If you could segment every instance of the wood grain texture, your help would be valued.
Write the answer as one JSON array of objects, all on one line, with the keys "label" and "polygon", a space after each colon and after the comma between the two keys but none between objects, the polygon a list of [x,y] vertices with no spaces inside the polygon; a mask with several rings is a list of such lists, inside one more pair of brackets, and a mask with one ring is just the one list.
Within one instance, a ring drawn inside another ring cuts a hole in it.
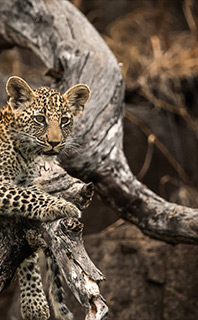
[{"label": "wood grain texture", "polygon": [[[23,218],[16,217],[6,218],[0,217],[0,292],[2,292],[9,284],[12,279],[19,264],[34,251],[41,248],[45,251],[50,251],[55,258],[65,280],[74,295],[84,308],[86,316],[85,320],[99,319],[105,319],[108,312],[108,308],[105,303],[103,298],[100,294],[98,283],[104,279],[103,275],[95,266],[88,256],[83,245],[82,234],[83,226],[77,219],[71,218],[59,219],[53,222],[43,223]],[[70,177],[63,169],[54,164],[47,172],[43,172],[41,176],[36,181],[41,184],[42,188],[57,197],[61,196],[75,204],[81,210],[88,206],[93,196],[93,185],[84,183],[78,179]]]},{"label": "wood grain texture", "polygon": [[86,106],[83,114],[77,119],[74,134],[75,140],[78,145],[75,152],[71,152],[69,158],[64,155],[60,156],[60,162],[69,172],[85,181],[93,181],[96,190],[105,202],[118,212],[119,216],[135,224],[146,234],[165,241],[176,243],[198,243],[198,210],[180,206],[167,202],[152,192],[134,177],[129,167],[122,148],[122,140],[123,136],[122,123],[124,110],[123,105],[124,84],[120,68],[112,53],[98,34],[84,16],[67,1],[63,0],[48,0],[44,1],[28,0],[14,0],[6,1],[0,0],[0,41],[2,48],[16,46],[28,48],[36,53],[46,66],[48,74],[54,78],[53,86],[64,92],[69,87],[77,83],[85,83],[90,86],[92,94],[90,101]]}]

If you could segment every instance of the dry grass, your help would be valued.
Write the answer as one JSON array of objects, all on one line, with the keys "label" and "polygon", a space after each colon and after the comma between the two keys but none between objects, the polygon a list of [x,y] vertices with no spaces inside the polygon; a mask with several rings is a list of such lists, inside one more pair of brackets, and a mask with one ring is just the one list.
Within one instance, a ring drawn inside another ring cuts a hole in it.
[{"label": "dry grass", "polygon": [[106,41],[115,54],[119,62],[123,62],[123,72],[128,86],[132,87],[137,85],[137,79],[140,77],[155,77],[157,73],[166,78],[171,78],[175,79],[179,77],[183,77],[197,74],[198,70],[198,61],[197,33],[196,24],[192,22],[192,14],[190,15],[189,1],[186,1],[185,10],[190,25],[192,29],[184,30],[178,30],[174,27],[180,25],[178,18],[159,6],[155,8],[152,6],[144,8],[140,8],[132,11],[120,18],[109,26],[109,35],[104,37]]},{"label": "dry grass", "polygon": [[[181,22],[179,16],[170,10],[169,12],[165,7],[166,1],[159,1],[157,6],[153,7],[151,2],[147,7],[139,8],[128,13],[109,25],[108,35],[103,36],[105,40],[116,55],[118,62],[122,62],[122,68],[126,83],[127,90],[135,91],[140,95],[144,97],[149,104],[160,110],[179,116],[186,124],[189,129],[189,137],[194,131],[194,136],[197,141],[198,134],[198,112],[186,105],[186,98],[183,88],[184,80],[187,82],[193,95],[197,89],[192,80],[198,78],[198,30],[196,16],[194,11],[196,3],[191,0],[185,0],[183,3],[183,17],[185,22]],[[178,175],[178,178],[169,177],[168,180],[162,177],[158,187],[162,190],[162,185],[169,183],[174,185],[177,190],[177,201],[181,203],[188,203],[187,194],[197,194],[197,189],[198,181],[192,182],[191,178],[186,172],[186,167],[184,168],[176,156],[170,152],[166,146],[165,142],[161,141],[152,131],[147,124],[127,111],[126,116],[129,120],[135,124],[145,133],[148,138],[148,145],[143,166],[138,175],[142,180],[149,169],[153,156],[153,146],[155,145],[174,168]],[[174,136],[174,145],[182,145],[179,136]],[[195,196],[191,196],[189,202],[192,206],[196,201]],[[188,151],[182,150],[183,154]]]}]

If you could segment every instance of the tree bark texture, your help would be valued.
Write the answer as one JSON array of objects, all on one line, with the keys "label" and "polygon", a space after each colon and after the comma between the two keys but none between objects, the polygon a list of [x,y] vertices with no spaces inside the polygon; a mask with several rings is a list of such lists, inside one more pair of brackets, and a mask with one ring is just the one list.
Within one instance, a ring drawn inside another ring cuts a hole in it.
[{"label": "tree bark texture", "polygon": [[1,6],[0,10],[1,22],[0,41],[4,47],[10,47],[16,45],[31,49],[40,57],[48,69],[48,74],[54,77],[54,87],[64,91],[68,87],[80,82],[89,84],[92,92],[91,100],[87,105],[83,114],[76,122],[74,135],[79,147],[67,158],[63,155],[60,159],[63,166],[71,173],[87,181],[93,181],[96,190],[109,205],[119,212],[120,216],[137,225],[144,233],[157,238],[175,243],[182,242],[197,243],[198,239],[197,224],[198,214],[197,210],[169,203],[157,196],[138,181],[131,173],[122,149],[122,141],[123,93],[124,89],[122,76],[119,66],[114,57],[104,42],[82,14],[67,1],[59,0],[39,2],[34,0],[26,1],[18,1],[14,0],[7,2],[0,0]]},{"label": "tree bark texture", "polygon": [[122,75],[119,66],[111,52],[99,35],[78,10],[73,7],[68,1],[58,0],[38,1],[34,0],[22,1],[13,0],[7,1],[0,0],[0,42],[2,49],[16,46],[28,48],[36,53],[41,59],[48,69],[47,74],[54,78],[54,86],[63,92],[69,87],[77,83],[85,83],[90,86],[92,93],[91,100],[87,105],[83,114],[76,122],[74,137],[78,144],[77,151],[71,153],[69,157],[61,156],[60,160],[63,167],[73,174],[87,181],[93,181],[96,190],[106,202],[118,212],[121,217],[137,225],[144,233],[156,238],[175,243],[183,242],[188,243],[197,243],[198,239],[197,224],[198,210],[171,204],[156,195],[138,181],[131,172],[123,152],[122,145],[123,133],[122,129],[123,109],[123,98],[124,88]]},{"label": "tree bark texture", "polygon": [[[45,250],[49,250],[53,254],[65,280],[71,290],[84,309],[86,314],[86,320],[99,319],[104,319],[107,314],[108,309],[99,291],[98,284],[104,277],[101,272],[97,269],[89,258],[84,248],[82,238],[82,232],[83,226],[77,219],[71,218],[60,219],[53,222],[43,223],[36,221],[31,221],[25,218],[19,218],[13,217],[9,219],[1,217],[0,232],[0,242],[1,246],[0,255],[0,293],[6,288],[12,279],[19,264],[34,251],[41,247]],[[62,169],[58,165],[54,164],[46,174],[43,173],[37,180],[46,191],[58,197],[61,196],[75,204],[78,208],[82,210],[88,206],[93,195],[93,184],[85,184],[79,180],[71,177]],[[53,182],[53,189],[51,184]]]}]

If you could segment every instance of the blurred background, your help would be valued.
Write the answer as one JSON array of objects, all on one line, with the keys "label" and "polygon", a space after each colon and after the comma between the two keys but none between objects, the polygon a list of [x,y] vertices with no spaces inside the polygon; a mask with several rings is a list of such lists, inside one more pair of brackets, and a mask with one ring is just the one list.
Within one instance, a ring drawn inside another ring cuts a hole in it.
[{"label": "blurred background", "polygon": [[[198,2],[194,0],[107,0],[73,0],[72,3],[82,12],[98,31],[115,55],[122,69],[126,85],[125,97],[124,138],[124,148],[131,170],[141,181],[158,194],[168,200],[192,207],[198,207],[198,147]],[[144,237],[137,228],[118,219],[117,215],[103,204],[96,194],[93,202],[84,214],[83,220],[84,224],[85,244],[90,255],[107,277],[107,282],[102,285],[102,291],[110,308],[110,319],[135,320],[198,320],[198,250],[196,246],[184,245],[173,246]],[[45,85],[50,86],[51,78],[45,75],[46,71],[41,61],[31,52],[25,49],[14,48],[0,52],[0,89],[2,94],[0,98],[1,106],[6,102],[5,84],[9,76],[16,75],[23,77],[34,87]],[[14,306],[17,302],[16,284],[13,284],[10,302],[11,307],[3,319],[20,319]],[[76,311],[76,319],[84,319],[73,299],[70,304]],[[9,295],[5,293],[0,303],[7,301]]]}]

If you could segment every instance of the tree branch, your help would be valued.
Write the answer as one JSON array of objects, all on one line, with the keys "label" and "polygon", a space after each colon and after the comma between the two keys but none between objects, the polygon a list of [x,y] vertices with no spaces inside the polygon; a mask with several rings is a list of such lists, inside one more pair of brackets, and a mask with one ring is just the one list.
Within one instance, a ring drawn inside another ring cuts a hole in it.
[{"label": "tree branch", "polygon": [[[84,248],[82,238],[82,232],[83,226],[77,219],[71,218],[57,220],[53,222],[43,223],[37,221],[33,221],[23,218],[12,217],[10,218],[1,218],[0,231],[0,243],[1,247],[0,256],[0,291],[4,290],[10,282],[19,264],[34,251],[41,246],[40,241],[44,241],[46,248],[53,254],[65,280],[69,287],[85,310],[86,314],[86,320],[99,319],[103,319],[107,316],[108,309],[101,295],[97,284],[104,279],[102,273],[97,269],[89,258]],[[89,205],[93,195],[93,184],[85,184],[81,181],[70,176],[62,169],[55,164],[44,174],[36,180],[50,193],[56,196],[61,196],[78,206],[81,210]],[[49,184],[53,181],[53,187]]]},{"label": "tree branch", "polygon": [[[118,64],[107,46],[87,20],[66,0],[50,0],[46,2],[39,2],[35,0],[9,1],[0,0],[0,15],[1,19],[0,42],[6,47],[17,46],[29,48],[40,57],[48,69],[48,73],[54,77],[54,86],[60,90],[65,91],[65,89],[79,82],[87,83],[90,87],[92,92],[92,98],[85,108],[83,115],[77,120],[74,134],[79,144],[77,152],[73,152],[67,159],[63,154],[60,158],[62,166],[71,173],[85,180],[94,182],[96,190],[106,202],[110,205],[125,219],[135,224],[146,234],[159,239],[176,243],[182,242],[189,243],[197,243],[198,235],[197,228],[198,210],[171,204],[156,195],[135,179],[130,170],[122,150],[122,143],[123,133],[122,129],[123,109],[123,95],[124,89],[122,75]],[[59,185],[60,177],[53,181],[52,187],[48,186],[48,191],[53,192],[53,184]],[[80,201],[85,197],[77,193]]]},{"label": "tree branch", "polygon": [[157,239],[172,243],[198,243],[198,210],[168,202],[158,196],[135,178],[131,173],[124,155],[121,151],[117,153],[113,162],[112,169],[104,168],[101,171],[97,170],[94,181],[97,191],[109,205],[117,210],[122,218],[136,225],[141,229],[143,233]]},{"label": "tree branch", "polygon": [[52,223],[44,224],[43,227],[43,237],[48,245],[52,253],[56,258],[56,260],[61,269],[64,278],[68,286],[86,311],[86,320],[99,319],[103,319],[107,317],[108,309],[99,291],[97,283],[104,279],[104,277],[100,271],[96,268],[89,258],[84,248],[82,238],[82,224],[77,219],[70,218],[66,219],[62,219]]}]

